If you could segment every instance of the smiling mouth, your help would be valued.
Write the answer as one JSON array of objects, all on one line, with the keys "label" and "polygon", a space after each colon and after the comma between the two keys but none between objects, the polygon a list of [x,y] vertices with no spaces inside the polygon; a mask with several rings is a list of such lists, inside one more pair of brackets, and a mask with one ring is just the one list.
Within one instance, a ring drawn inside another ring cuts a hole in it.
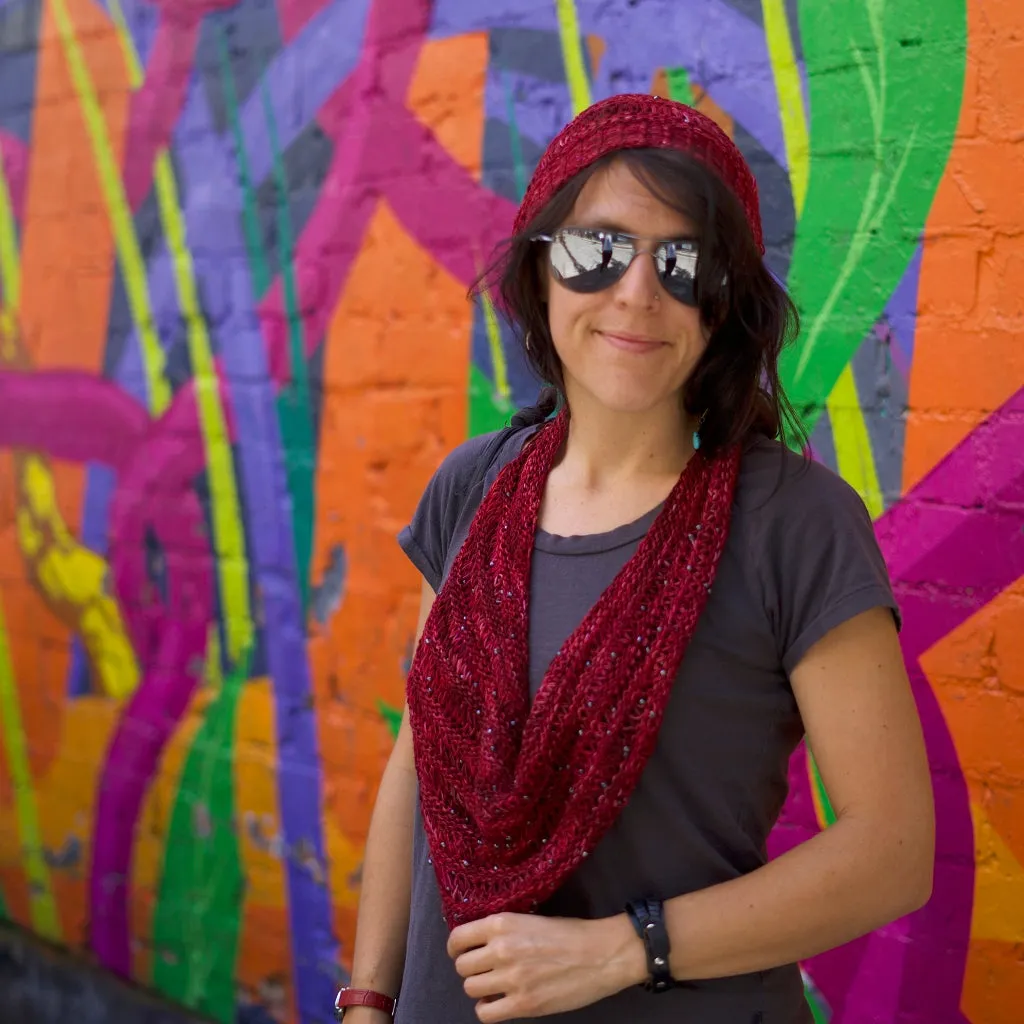
[{"label": "smiling mouth", "polygon": [[657,339],[614,332],[599,331],[600,336],[614,347],[620,350],[637,354],[644,354],[653,352],[663,347],[666,343]]}]

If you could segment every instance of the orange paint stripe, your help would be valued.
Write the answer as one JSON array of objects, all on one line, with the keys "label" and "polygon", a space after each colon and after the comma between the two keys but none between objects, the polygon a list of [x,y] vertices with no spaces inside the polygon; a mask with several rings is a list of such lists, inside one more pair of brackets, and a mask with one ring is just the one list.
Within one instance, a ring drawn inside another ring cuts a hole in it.
[{"label": "orange paint stripe", "polygon": [[[310,645],[320,749],[325,773],[325,815],[340,831],[327,834],[338,850],[362,849],[380,773],[393,743],[377,708],[378,698],[399,706],[404,700],[403,662],[414,631],[418,601],[418,579],[394,537],[410,517],[428,479],[446,453],[466,436],[471,313],[463,283],[453,279],[407,236],[387,206],[382,204],[369,224],[366,240],[328,329],[324,364],[325,386],[331,397],[322,418],[318,472],[312,582],[319,586],[334,547],[344,548],[348,565],[342,604],[324,627],[314,623]],[[346,957],[351,955],[356,880],[339,868],[331,878],[335,927]],[[405,284],[397,290],[388,282],[400,279]]]},{"label": "orange paint stripe", "polygon": [[414,76],[408,89],[407,106],[435,135],[451,156],[479,181],[483,150],[484,119],[481,115],[489,54],[487,33],[473,33],[428,42],[422,48]]},{"label": "orange paint stripe", "polygon": [[[99,371],[106,339],[112,278],[113,246],[85,128],[50,8],[44,6],[38,53],[32,148],[28,165],[21,256],[21,320],[32,362],[37,369],[59,366]],[[59,755],[70,647],[70,633],[54,619],[27,580],[16,537],[7,520],[0,521],[0,565],[4,565],[3,596],[9,607],[11,652],[33,776],[38,780]],[[129,103],[126,74],[112,27],[101,10],[89,0],[68,0],[68,8],[81,35],[84,54],[102,99],[103,112],[120,162]],[[80,523],[84,474],[81,467],[59,464],[53,466],[61,516],[70,524]],[[65,935],[81,934],[80,910],[64,894],[63,881],[57,891]],[[65,743],[74,744],[77,738],[65,735]]]},{"label": "orange paint stripe", "polygon": [[915,339],[903,468],[903,489],[910,489],[978,424],[985,416],[1024,385],[1024,350],[1017,325],[1024,314],[1021,298],[1024,293],[1024,195],[1019,184],[1024,174],[1024,151],[1013,133],[1024,120],[1024,63],[1018,61],[1018,49],[1005,43],[1024,34],[1024,5],[1003,0],[973,0],[968,5],[967,74],[960,120],[950,157],[927,222],[919,291],[919,313]]}]

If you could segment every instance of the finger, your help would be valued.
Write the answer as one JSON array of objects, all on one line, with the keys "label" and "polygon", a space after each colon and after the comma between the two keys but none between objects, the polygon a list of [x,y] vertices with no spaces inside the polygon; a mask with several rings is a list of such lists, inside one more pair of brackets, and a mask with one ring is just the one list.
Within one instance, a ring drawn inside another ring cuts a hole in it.
[{"label": "finger", "polygon": [[497,931],[499,925],[503,919],[503,915],[492,915],[458,926],[450,933],[447,945],[448,954],[453,960],[466,950],[485,945],[489,937]]},{"label": "finger", "polygon": [[494,969],[497,965],[495,951],[490,944],[463,953],[456,958],[454,966],[457,972],[461,977],[466,978]]},{"label": "finger", "polygon": [[478,1020],[483,1024],[497,1024],[504,1021],[513,1020],[522,1015],[515,1008],[513,1001],[505,996],[497,999],[479,1001],[476,1005],[475,1010]]},{"label": "finger", "polygon": [[465,980],[463,986],[465,992],[468,997],[475,1000],[490,1000],[504,996],[509,984],[507,979],[503,979],[501,972],[493,971],[487,971],[470,977]]}]

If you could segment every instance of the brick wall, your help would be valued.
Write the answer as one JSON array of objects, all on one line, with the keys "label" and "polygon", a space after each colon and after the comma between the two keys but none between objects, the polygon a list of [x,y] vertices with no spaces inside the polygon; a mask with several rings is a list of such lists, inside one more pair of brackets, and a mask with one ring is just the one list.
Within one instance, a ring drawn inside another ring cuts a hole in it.
[{"label": "brick wall", "polygon": [[[873,515],[905,613],[903,640],[935,773],[940,842],[934,899],[922,913],[804,967],[820,1020],[1013,1022],[1024,1004],[1024,869],[1024,589],[1024,422],[1022,124],[1024,14],[1015,0],[492,0],[212,0],[0,0],[0,905],[8,919],[215,1020],[325,1021],[333,989],[349,964],[363,845],[379,773],[390,748],[417,611],[417,577],[393,543],[434,467],[458,440],[494,428],[536,391],[518,349],[465,289],[510,221],[539,152],[576,107],[611,92],[654,91],[698,106],[731,133],[759,176],[770,266],[793,290],[805,330],[783,365],[785,385],[810,427],[814,454],[851,480]],[[776,847],[820,829],[822,801],[801,750]]]}]

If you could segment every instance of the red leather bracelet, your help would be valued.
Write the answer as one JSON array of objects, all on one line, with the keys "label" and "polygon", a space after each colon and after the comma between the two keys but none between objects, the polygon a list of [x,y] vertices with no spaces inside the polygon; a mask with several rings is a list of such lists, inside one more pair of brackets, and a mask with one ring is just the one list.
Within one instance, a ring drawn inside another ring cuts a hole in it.
[{"label": "red leather bracelet", "polygon": [[345,1009],[354,1006],[364,1006],[383,1011],[392,1017],[396,1006],[396,999],[375,991],[349,988],[342,988],[337,994],[335,1002],[335,1015],[340,1022],[343,1018]]}]

